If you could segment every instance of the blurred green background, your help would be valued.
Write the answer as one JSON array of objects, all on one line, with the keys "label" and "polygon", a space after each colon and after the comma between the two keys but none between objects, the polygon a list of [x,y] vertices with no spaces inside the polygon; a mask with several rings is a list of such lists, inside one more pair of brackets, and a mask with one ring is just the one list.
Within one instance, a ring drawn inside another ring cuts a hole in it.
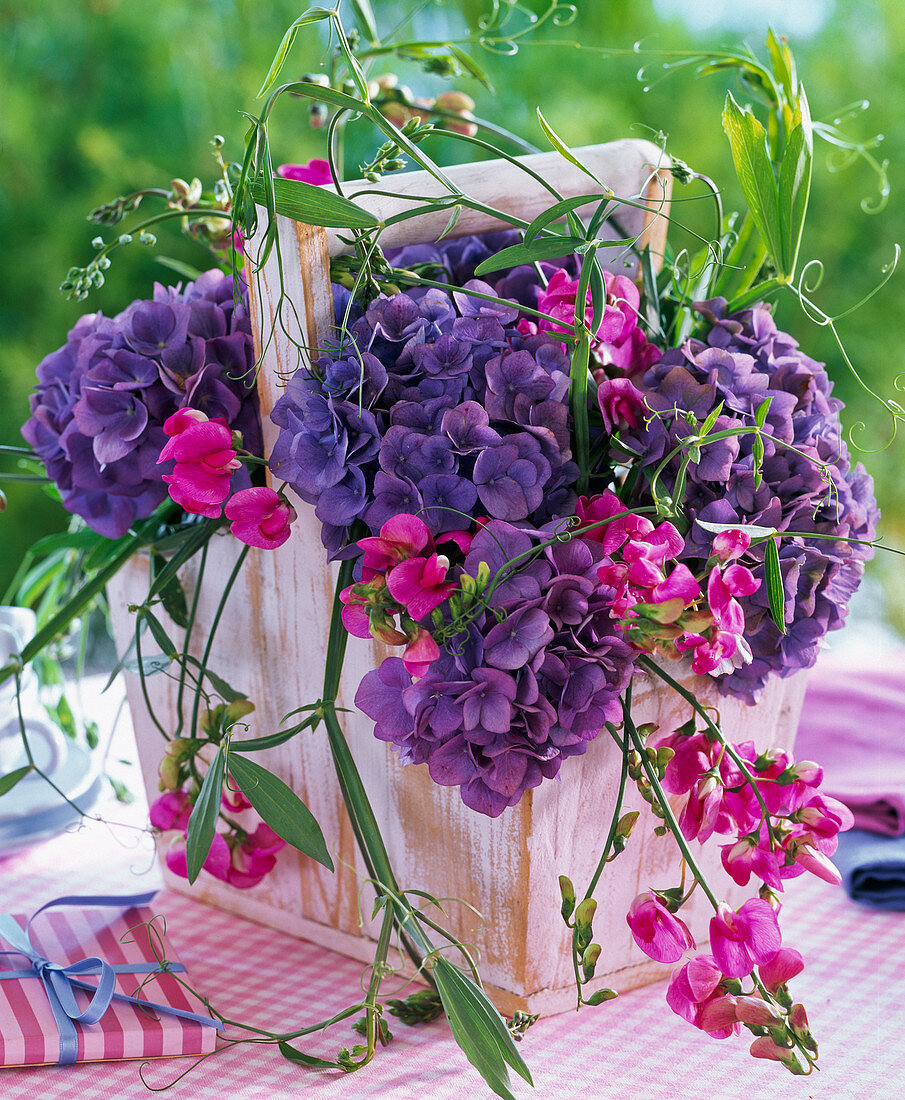
[{"label": "blurred green background", "polygon": [[[241,157],[245,127],[239,111],[249,109],[285,27],[305,8],[298,0],[157,0],[152,4],[110,0],[0,0],[4,55],[0,75],[0,231],[7,268],[0,295],[0,442],[18,443],[36,363],[59,344],[82,311],[117,312],[135,297],[149,296],[153,282],[177,278],[137,243],[117,254],[107,285],[86,303],[67,302],[56,289],[70,265],[87,263],[96,231],[84,218],[90,208],[139,186],[165,186],[175,176],[215,179],[209,141],[216,132],[227,137],[226,156]],[[822,259],[827,272],[817,300],[830,313],[841,312],[873,288],[897,241],[905,242],[905,204],[900,186],[905,155],[905,66],[905,6],[852,0],[578,0],[579,18],[568,27],[547,26],[513,58],[476,51],[497,89],[492,96],[470,79],[456,82],[478,102],[478,112],[543,145],[535,114],[538,104],[564,139],[576,145],[665,131],[671,152],[724,185],[730,209],[735,199],[728,147],[718,122],[727,84],[719,75],[696,80],[688,70],[645,89],[635,73],[649,58],[631,54],[633,42],[650,51],[713,47],[746,41],[760,51],[768,24],[790,38],[816,119],[830,119],[851,102],[869,99],[872,107],[847,127],[861,139],[884,133],[878,156],[891,160],[892,199],[882,212],[868,216],[860,205],[877,199],[877,181],[864,165],[832,173],[826,145],[817,146],[811,211],[802,256]],[[890,397],[902,368],[905,270],[841,328],[852,358],[871,386]],[[864,419],[872,428],[856,438],[866,448],[880,447],[891,435],[888,420],[852,379],[828,335],[785,302],[779,312],[809,353],[828,362],[851,424]],[[66,514],[37,488],[11,485],[7,513],[0,518],[0,592],[29,542],[66,524]],[[411,37],[442,38],[465,31],[489,5],[482,0],[418,3],[372,0],[379,24],[384,31],[417,6]],[[898,440],[888,450],[864,456],[877,481],[887,543],[905,547],[905,506],[901,487],[902,447]],[[322,155],[323,132],[309,129],[303,105],[293,113],[290,100],[277,116],[271,139],[279,163]],[[885,588],[887,614],[902,629],[905,606],[893,556],[881,554],[872,569]],[[285,75],[318,69],[326,40],[310,28],[300,34]],[[394,71],[419,94],[436,94],[444,85],[412,65],[391,59],[371,72]],[[205,252],[176,234],[163,233],[159,252],[205,267]],[[346,172],[351,177],[369,145],[351,141]],[[468,148],[444,142],[446,155],[468,160]],[[577,41],[604,51],[554,44]],[[527,0],[536,12],[547,6],[539,0]]]}]

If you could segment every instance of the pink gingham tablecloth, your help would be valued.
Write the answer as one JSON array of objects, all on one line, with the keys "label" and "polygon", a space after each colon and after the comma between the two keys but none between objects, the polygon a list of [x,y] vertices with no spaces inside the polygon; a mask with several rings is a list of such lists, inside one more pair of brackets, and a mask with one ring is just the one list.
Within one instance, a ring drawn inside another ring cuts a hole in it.
[{"label": "pink gingham tablecloth", "polygon": [[[587,1098],[766,1100],[901,1098],[905,1093],[905,915],[877,912],[851,902],[842,892],[808,876],[789,883],[783,919],[788,941],[803,951],[807,966],[792,988],[806,1005],[821,1048],[822,1071],[808,1078],[794,1078],[775,1064],[750,1059],[744,1039],[715,1041],[689,1027],[665,1006],[663,983],[632,992],[598,1008],[540,1020],[528,1033],[520,1048],[534,1075],[535,1090],[515,1078],[518,1099],[552,1100],[571,1095]],[[353,1001],[362,979],[361,964],[165,891],[151,905],[167,919],[168,935],[198,988],[226,1015],[278,1031],[323,1019]],[[491,1095],[454,1045],[444,1021],[412,1029],[389,1017],[395,1040],[356,1075],[301,1069],[284,1060],[275,1049],[241,1045],[224,1050],[194,1068],[168,1092],[176,1100],[280,1100],[302,1093],[327,1100],[368,1098],[450,1100]],[[93,824],[0,862],[3,911],[28,912],[52,898],[69,893],[129,893],[154,887],[157,879],[149,836],[136,829]],[[1,1100],[107,1100],[149,1096],[136,1062],[0,1070]],[[359,1039],[344,1022],[303,1048],[326,1058]],[[191,1058],[148,1062],[142,1073],[151,1087],[167,1085],[191,1066]],[[112,807],[110,818],[135,815]]]}]

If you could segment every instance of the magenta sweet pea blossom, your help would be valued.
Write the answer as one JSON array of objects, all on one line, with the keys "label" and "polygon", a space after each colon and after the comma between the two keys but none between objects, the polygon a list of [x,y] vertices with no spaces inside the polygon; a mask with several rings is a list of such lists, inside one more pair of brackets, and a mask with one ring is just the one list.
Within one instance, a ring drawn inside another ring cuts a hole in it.
[{"label": "magenta sweet pea blossom", "polygon": [[723,902],[709,924],[711,948],[716,963],[727,977],[740,978],[750,973],[754,966],[769,963],[781,948],[781,935],[775,911],[767,902],[759,898],[751,898],[734,912]]},{"label": "magenta sweet pea blossom", "polygon": [[426,674],[433,663],[440,655],[439,647],[431,634],[423,628],[419,628],[404,651],[402,660],[406,671],[418,679]]},{"label": "magenta sweet pea blossom", "polygon": [[418,555],[432,544],[430,531],[422,519],[413,515],[403,513],[390,518],[381,527],[379,536],[373,536],[360,539],[357,544],[364,552],[362,563],[363,579],[369,579],[373,573],[383,573],[405,559]]},{"label": "magenta sweet pea blossom", "polygon": [[239,889],[247,889],[256,885],[275,867],[276,855],[287,843],[267,825],[261,822],[253,832],[247,834],[241,841],[230,846],[230,862],[223,877],[226,882]]},{"label": "magenta sweet pea blossom", "polygon": [[774,993],[804,969],[804,962],[800,953],[795,948],[781,947],[773,957],[767,963],[761,964],[758,968],[759,977],[769,992]]},{"label": "magenta sweet pea blossom", "polygon": [[695,948],[695,942],[687,926],[666,908],[653,891],[649,890],[646,894],[640,894],[633,901],[627,914],[626,919],[636,943],[642,951],[655,961],[669,963],[678,961],[686,950]]},{"label": "magenta sweet pea blossom", "polygon": [[711,955],[697,955],[673,972],[665,999],[673,1011],[697,1028],[707,1031],[713,1038],[726,1038],[740,1031],[735,1018],[721,1023],[710,1016],[704,1019],[704,1011],[710,1005],[723,999],[724,995],[721,984],[725,976]]},{"label": "magenta sweet pea blossom", "polygon": [[714,537],[712,545],[712,554],[720,561],[725,562],[734,560],[742,556],[749,549],[751,542],[750,535],[740,530],[728,530],[719,533]]},{"label": "magenta sweet pea blossom", "polygon": [[329,162],[323,159],[314,158],[303,164],[286,164],[278,166],[277,175],[286,179],[317,185],[328,185],[332,183],[332,176],[330,171]]},{"label": "magenta sweet pea blossom", "polygon": [[450,562],[445,556],[433,553],[427,558],[409,558],[395,566],[387,575],[389,590],[394,599],[405,608],[414,620],[421,620],[442,603],[457,587],[457,582],[446,580]]},{"label": "magenta sweet pea blossom", "polygon": [[180,788],[175,790],[166,792],[157,798],[151,805],[149,809],[149,819],[152,826],[162,831],[183,830],[187,827],[192,808],[191,800],[186,790]]},{"label": "magenta sweet pea blossom", "polygon": [[[215,833],[210,849],[202,868],[223,882],[228,880],[231,857],[230,849],[224,836],[219,833]],[[174,837],[166,852],[165,861],[169,870],[180,877],[188,878],[186,847],[186,833]]]},{"label": "magenta sweet pea blossom", "polygon": [[247,545],[263,549],[276,549],[289,539],[291,525],[297,517],[296,512],[288,502],[270,487],[253,487],[236,492],[227,502],[224,511],[229,520],[231,533],[239,540]]},{"label": "magenta sweet pea blossom", "polygon": [[597,395],[604,426],[608,433],[612,433],[622,426],[637,428],[645,408],[644,397],[628,377],[609,379],[604,377],[599,383]]},{"label": "magenta sweet pea blossom", "polygon": [[231,476],[241,465],[233,446],[233,434],[222,417],[209,420],[187,415],[187,410],[179,410],[164,423],[164,431],[171,436],[159,454],[158,464],[174,459],[176,464],[172,474],[162,474],[162,480],[168,484],[170,497],[186,511],[212,518],[220,517],[222,503],[229,496]]}]

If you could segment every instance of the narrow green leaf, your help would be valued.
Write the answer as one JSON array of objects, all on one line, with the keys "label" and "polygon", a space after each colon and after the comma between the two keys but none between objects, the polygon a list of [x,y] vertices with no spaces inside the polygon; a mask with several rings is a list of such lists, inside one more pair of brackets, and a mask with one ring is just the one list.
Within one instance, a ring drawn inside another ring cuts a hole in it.
[{"label": "narrow green leaf", "polygon": [[773,397],[768,397],[760,404],[755,412],[755,423],[759,429],[763,428],[773,400]]},{"label": "narrow green leaf", "polygon": [[578,168],[596,183],[607,190],[602,182],[589,168],[576,158],[572,152],[547,122],[539,108],[537,108],[537,116],[541,128],[553,147],[568,161]]},{"label": "narrow green leaf", "polygon": [[101,694],[107,691],[113,683],[116,678],[125,666],[135,648],[135,640],[133,635],[128,646],[122,656],[118,659],[107,680],[102,690]]},{"label": "narrow green leaf", "polygon": [[706,437],[713,428],[723,408],[724,402],[721,401],[708,415],[701,427],[698,434],[702,437]]},{"label": "narrow green leaf", "polygon": [[780,171],[779,186],[779,214],[782,233],[783,267],[785,274],[791,279],[795,272],[806,215],[810,190],[813,154],[813,132],[808,103],[802,86]]},{"label": "narrow green leaf", "polygon": [[273,748],[285,743],[304,730],[318,724],[321,718],[314,716],[288,729],[279,731],[273,734],[246,740],[231,740],[231,751],[248,752],[265,750]]},{"label": "narrow green leaf", "polygon": [[273,86],[277,80],[300,27],[318,21],[330,18],[332,13],[329,9],[315,8],[303,13],[287,30],[278,48],[261,88],[257,94],[257,98],[263,97]]},{"label": "narrow green leaf", "polygon": [[191,281],[197,280],[204,272],[195,266],[174,258],[166,256],[154,256],[155,262],[182,277]]},{"label": "narrow green leaf", "polygon": [[31,772],[31,766],[26,765],[11,772],[0,778],[0,796],[3,796],[13,789],[23,778]]},{"label": "narrow green leaf", "polygon": [[169,637],[164,627],[157,617],[148,609],[146,608],[139,612],[147,622],[151,633],[153,637],[165,655],[172,659],[176,658],[178,650],[175,644]]},{"label": "narrow green leaf", "polygon": [[171,663],[171,658],[164,654],[143,655],[140,662],[134,658],[126,659],[122,665],[125,670],[135,674],[141,673],[145,677],[154,675],[167,669]]},{"label": "narrow green leaf", "polygon": [[551,259],[568,256],[573,253],[576,247],[584,243],[584,238],[574,237],[546,237],[534,239],[530,244],[518,244],[506,248],[482,262],[474,271],[478,276],[510,267],[531,263],[538,260]]},{"label": "narrow green leaf", "polygon": [[776,539],[770,538],[765,545],[765,571],[768,597],[771,615],[775,623],[782,634],[786,633],[784,613],[785,596],[778,549]]},{"label": "narrow green leaf", "polygon": [[728,137],[738,178],[753,220],[777,271],[783,272],[782,255],[782,238],[779,219],[779,204],[777,184],[767,147],[766,134],[762,125],[750,110],[741,110],[730,92],[727,97],[722,117],[723,128]]},{"label": "narrow green leaf", "polygon": [[204,673],[213,688],[223,699],[227,703],[231,703],[248,698],[246,694],[234,688],[220,676],[214,673],[209,669],[205,669]]},{"label": "narrow green leaf", "polygon": [[379,41],[379,38],[374,15],[370,0],[351,0],[351,6],[357,21],[360,27],[370,42],[375,43]]},{"label": "narrow green leaf", "polygon": [[437,239],[438,241],[442,240],[452,233],[460,218],[464,208],[460,205],[456,205],[453,209],[450,217],[445,227]]},{"label": "narrow green leaf", "polygon": [[766,44],[773,66],[774,76],[784,90],[789,102],[793,102],[796,96],[798,87],[795,62],[791,52],[785,41],[777,39],[773,29],[769,28],[766,40]]},{"label": "narrow green leaf", "polygon": [[454,44],[450,44],[448,48],[450,52],[456,59],[459,63],[462,69],[475,79],[489,92],[493,93],[493,87],[487,75],[470,55]]},{"label": "narrow green leaf", "polygon": [[297,1050],[284,1040],[278,1043],[281,1054],[288,1060],[306,1066],[320,1068],[342,1068],[339,1062],[326,1060],[313,1056],[305,1054]]},{"label": "narrow green leaf", "polygon": [[[188,608],[185,593],[177,575],[172,575],[166,584],[160,589],[159,594],[163,606],[167,613],[176,625],[184,629],[188,627]],[[151,549],[151,558],[155,573],[166,567],[166,559],[155,548]]]},{"label": "narrow green leaf", "polygon": [[320,827],[308,808],[286,784],[267,770],[240,754],[230,754],[229,769],[243,793],[267,824],[280,836],[299,850],[332,871],[334,867]]},{"label": "narrow green leaf", "polygon": [[568,213],[588,204],[600,200],[600,196],[596,194],[576,196],[554,203],[535,218],[524,231],[524,241],[527,245],[532,242],[543,229],[567,215]]},{"label": "narrow green leaf", "polygon": [[694,521],[706,531],[717,534],[727,531],[740,531],[747,534],[753,539],[771,538],[777,534],[776,528],[750,524],[734,523],[717,523],[698,519]]},{"label": "narrow green leaf", "polygon": [[442,956],[435,960],[432,971],[454,1038],[469,1060],[481,1074],[496,1094],[502,1097],[512,1097],[505,1062],[527,1082],[533,1086],[532,1077],[514,1042],[505,1022],[482,989],[469,977]]},{"label": "narrow green leaf", "polygon": [[186,849],[188,880],[193,883],[197,878],[209,853],[214,837],[221,801],[222,787],[225,771],[225,759],[222,749],[218,749],[204,779],[188,823]]},{"label": "narrow green leaf", "polygon": [[[300,181],[275,177],[273,181],[273,194],[275,211],[296,221],[311,225],[344,228],[375,228],[379,223],[376,217],[348,199],[322,187]],[[252,195],[259,205],[267,205],[266,186],[259,180],[254,180],[251,186]]]}]

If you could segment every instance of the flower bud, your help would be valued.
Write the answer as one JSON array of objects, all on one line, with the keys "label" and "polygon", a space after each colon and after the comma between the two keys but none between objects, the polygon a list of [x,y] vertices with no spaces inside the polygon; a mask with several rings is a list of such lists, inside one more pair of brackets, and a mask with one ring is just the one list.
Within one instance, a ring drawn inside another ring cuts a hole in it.
[{"label": "flower bud", "polygon": [[435,101],[434,105],[437,109],[457,114],[464,112],[472,112],[475,108],[475,102],[471,97],[461,91],[451,90],[440,94]]},{"label": "flower bud", "polygon": [[584,947],[589,944],[592,936],[592,921],[596,912],[597,904],[596,900],[592,898],[587,898],[576,907],[574,921],[577,932],[579,946]]},{"label": "flower bud", "polygon": [[752,996],[740,996],[736,1002],[736,1018],[742,1023],[758,1026],[767,1027],[782,1023],[781,1016],[774,1007],[758,997]]},{"label": "flower bud", "polygon": [[568,922],[575,908],[576,900],[576,896],[574,886],[569,878],[564,875],[559,875],[559,886],[562,899],[561,912],[564,921]]},{"label": "flower bud", "polygon": [[601,948],[599,944],[591,943],[584,951],[581,962],[582,970],[585,979],[588,980],[594,975],[596,969],[596,965],[601,952]]},{"label": "flower bud", "polygon": [[168,755],[164,755],[159,765],[158,771],[159,777],[159,782],[158,786],[161,791],[169,791],[174,790],[180,786],[179,777],[180,769],[178,760],[174,756]]},{"label": "flower bud", "polygon": [[618,996],[617,992],[611,989],[605,988],[594,992],[585,1002],[587,1005],[595,1006],[613,999]]}]

